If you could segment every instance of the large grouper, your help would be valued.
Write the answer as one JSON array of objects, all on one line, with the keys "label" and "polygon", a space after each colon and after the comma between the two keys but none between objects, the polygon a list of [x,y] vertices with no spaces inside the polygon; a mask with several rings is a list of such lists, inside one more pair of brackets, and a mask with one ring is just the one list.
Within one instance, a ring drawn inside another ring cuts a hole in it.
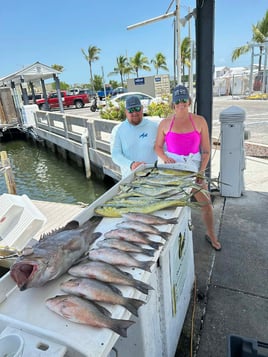
[{"label": "large grouper", "polygon": [[101,236],[100,232],[93,232],[101,221],[101,217],[94,216],[80,226],[77,221],[71,221],[65,226],[46,234],[42,235],[39,241],[30,249],[25,249],[15,262],[10,269],[10,275],[21,291],[34,287],[38,287],[42,286],[48,282],[59,277],[66,272],[74,264],[88,251],[90,246],[97,238]]}]

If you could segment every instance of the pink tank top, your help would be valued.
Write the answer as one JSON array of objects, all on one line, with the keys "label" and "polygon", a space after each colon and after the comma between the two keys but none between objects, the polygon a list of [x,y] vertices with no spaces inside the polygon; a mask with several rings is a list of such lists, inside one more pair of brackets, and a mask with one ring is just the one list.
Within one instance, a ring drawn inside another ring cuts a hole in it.
[{"label": "pink tank top", "polygon": [[169,130],[166,135],[165,137],[165,141],[167,149],[167,151],[173,153],[186,156],[192,153],[193,154],[198,153],[200,150],[201,134],[197,131],[192,118],[191,114],[189,114],[189,118],[191,122],[194,129],[194,131],[186,133],[176,133],[171,131],[172,128],[174,123],[175,117],[173,117],[170,126]]}]

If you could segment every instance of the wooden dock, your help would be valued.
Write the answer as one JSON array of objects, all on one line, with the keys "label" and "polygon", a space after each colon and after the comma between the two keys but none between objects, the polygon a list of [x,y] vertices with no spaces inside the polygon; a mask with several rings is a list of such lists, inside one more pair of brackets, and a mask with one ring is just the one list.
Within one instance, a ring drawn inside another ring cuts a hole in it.
[{"label": "wooden dock", "polygon": [[49,232],[59,227],[63,226],[70,221],[84,209],[85,207],[74,204],[68,204],[55,202],[41,201],[37,201],[33,200],[34,205],[36,206],[47,219],[46,223],[44,225],[37,234],[37,236],[42,234],[46,232]]}]

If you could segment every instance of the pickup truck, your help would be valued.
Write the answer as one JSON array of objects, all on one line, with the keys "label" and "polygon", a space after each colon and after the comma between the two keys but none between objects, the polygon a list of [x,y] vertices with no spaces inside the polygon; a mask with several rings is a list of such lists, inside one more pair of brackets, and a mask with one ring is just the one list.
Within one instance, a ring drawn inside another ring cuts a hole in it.
[{"label": "pickup truck", "polygon": [[[88,94],[79,94],[75,95],[67,91],[61,91],[62,102],[64,107],[67,107],[74,106],[78,109],[84,107],[85,103],[89,103],[89,98]],[[59,108],[59,104],[58,97],[56,92],[52,92],[54,93],[49,94],[47,100],[48,108],[47,108],[45,99],[44,98],[37,100],[36,101],[36,105],[37,104],[40,110],[45,110],[55,108]]]},{"label": "pickup truck", "polygon": [[97,90],[97,94],[100,100],[102,100],[106,98],[104,97],[112,96],[113,90],[113,88],[111,87],[105,87],[105,92],[104,89],[102,89],[98,91]]}]

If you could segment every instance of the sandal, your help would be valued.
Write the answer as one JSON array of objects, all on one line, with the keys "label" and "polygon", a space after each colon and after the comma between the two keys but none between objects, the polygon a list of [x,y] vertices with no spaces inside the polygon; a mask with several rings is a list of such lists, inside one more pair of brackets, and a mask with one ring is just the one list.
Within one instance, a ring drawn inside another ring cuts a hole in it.
[{"label": "sandal", "polygon": [[211,246],[215,251],[221,251],[222,248],[220,247],[215,247],[212,242],[209,236],[206,234],[205,237],[206,240]]}]

